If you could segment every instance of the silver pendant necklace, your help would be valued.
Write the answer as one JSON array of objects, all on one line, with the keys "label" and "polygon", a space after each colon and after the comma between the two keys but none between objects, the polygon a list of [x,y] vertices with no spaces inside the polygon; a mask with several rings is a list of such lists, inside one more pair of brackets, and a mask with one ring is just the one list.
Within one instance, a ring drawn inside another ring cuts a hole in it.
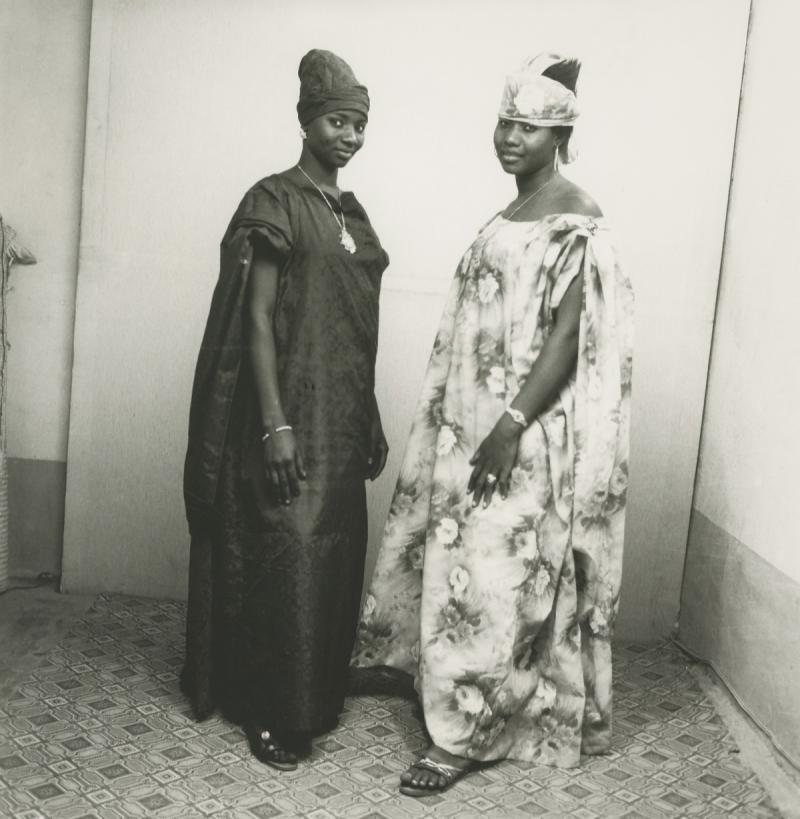
[{"label": "silver pendant necklace", "polygon": [[347,229],[345,217],[343,210],[341,216],[341,222],[324,193],[311,176],[307,174],[301,166],[297,164],[297,168],[316,189],[328,207],[340,229],[340,243],[350,254],[354,254],[357,249],[355,241]]}]

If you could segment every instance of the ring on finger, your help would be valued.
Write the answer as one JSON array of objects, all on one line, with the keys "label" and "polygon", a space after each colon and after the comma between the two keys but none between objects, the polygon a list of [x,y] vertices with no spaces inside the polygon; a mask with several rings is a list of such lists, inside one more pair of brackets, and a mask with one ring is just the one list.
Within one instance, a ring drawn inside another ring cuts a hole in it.
[{"label": "ring on finger", "polygon": [[498,480],[497,476],[491,473],[487,473],[485,481],[489,486],[493,486],[497,481]]}]

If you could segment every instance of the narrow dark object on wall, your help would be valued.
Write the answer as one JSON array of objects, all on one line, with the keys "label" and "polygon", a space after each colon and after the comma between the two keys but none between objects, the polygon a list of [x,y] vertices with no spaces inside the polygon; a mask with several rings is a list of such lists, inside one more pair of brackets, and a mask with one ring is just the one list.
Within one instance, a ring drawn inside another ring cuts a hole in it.
[{"label": "narrow dark object on wall", "polygon": [[8,472],[6,458],[6,366],[8,349],[6,311],[11,269],[14,264],[36,264],[36,257],[16,240],[16,232],[0,217],[0,269],[2,273],[0,284],[0,300],[1,304],[0,315],[0,593],[8,589]]}]

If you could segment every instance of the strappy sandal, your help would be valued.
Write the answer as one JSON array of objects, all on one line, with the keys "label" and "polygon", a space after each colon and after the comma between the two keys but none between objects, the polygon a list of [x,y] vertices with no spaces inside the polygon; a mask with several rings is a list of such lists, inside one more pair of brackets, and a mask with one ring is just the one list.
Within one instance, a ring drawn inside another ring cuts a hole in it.
[{"label": "strappy sandal", "polygon": [[422,797],[442,793],[448,789],[456,782],[476,768],[473,762],[464,768],[457,767],[435,761],[424,755],[406,770],[407,774],[417,768],[436,774],[445,780],[443,785],[420,787],[409,785],[401,784],[399,789],[402,794],[414,797]]},{"label": "strappy sandal", "polygon": [[251,752],[259,761],[281,771],[295,771],[298,766],[296,755],[286,749],[272,737],[268,731],[262,730],[257,726],[252,725],[245,728],[245,732]]}]

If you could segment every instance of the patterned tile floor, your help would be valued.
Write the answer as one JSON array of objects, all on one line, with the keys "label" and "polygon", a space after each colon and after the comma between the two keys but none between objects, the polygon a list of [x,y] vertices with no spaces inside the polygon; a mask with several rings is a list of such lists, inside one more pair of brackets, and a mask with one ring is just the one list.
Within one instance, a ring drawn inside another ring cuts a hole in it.
[{"label": "patterned tile floor", "polygon": [[397,817],[647,817],[778,816],[755,775],[739,762],[737,746],[692,676],[685,657],[669,644],[646,648],[628,644],[617,649],[615,739],[611,754],[587,759],[580,769],[566,771],[507,762],[477,772],[443,795],[416,800],[398,794],[397,776],[425,743],[414,705],[399,699],[366,697],[348,700],[339,729],[316,742],[312,758],[294,773],[280,773],[251,760],[241,731],[218,718],[195,724],[176,686],[181,661],[184,608],[181,603],[102,595],[71,633],[21,683],[0,710],[0,816],[18,819],[106,817],[282,817],[390,819]]}]

